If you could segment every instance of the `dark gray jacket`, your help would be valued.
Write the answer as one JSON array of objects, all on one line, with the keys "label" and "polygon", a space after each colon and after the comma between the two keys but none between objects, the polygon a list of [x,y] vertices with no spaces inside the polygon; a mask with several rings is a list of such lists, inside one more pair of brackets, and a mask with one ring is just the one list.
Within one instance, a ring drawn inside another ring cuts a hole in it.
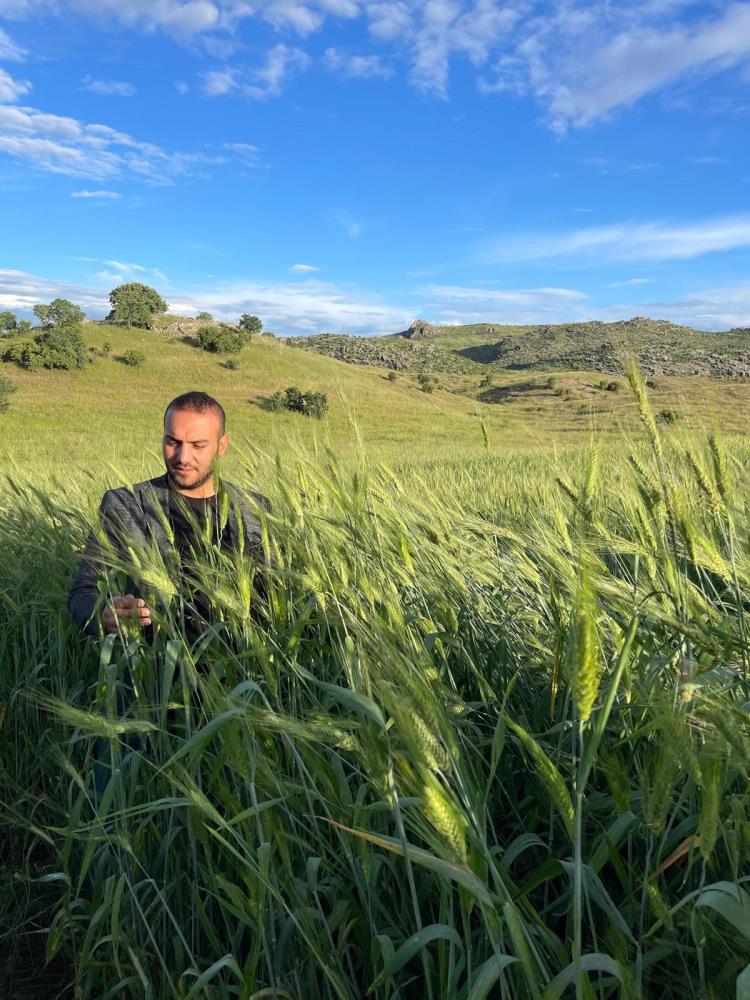
[{"label": "dark gray jacket", "polygon": [[[164,525],[168,523],[170,490],[166,475],[126,487],[121,487],[106,491],[99,507],[99,519],[102,530],[121,554],[125,542],[136,550],[153,543],[162,553],[172,547]],[[98,616],[92,618],[99,599],[98,583],[101,577],[104,563],[102,546],[96,532],[91,530],[68,597],[68,610],[79,628],[91,635],[100,635],[103,630]],[[260,522],[253,510],[253,503],[270,511],[270,501],[262,494],[251,492],[245,495],[233,484],[222,479],[218,495],[221,503],[221,489],[226,490],[230,502],[227,521],[230,537],[234,542],[238,537],[237,511],[239,510],[244,531],[245,551],[261,562],[268,562],[267,554],[263,551]],[[134,584],[131,592],[140,597]]]}]

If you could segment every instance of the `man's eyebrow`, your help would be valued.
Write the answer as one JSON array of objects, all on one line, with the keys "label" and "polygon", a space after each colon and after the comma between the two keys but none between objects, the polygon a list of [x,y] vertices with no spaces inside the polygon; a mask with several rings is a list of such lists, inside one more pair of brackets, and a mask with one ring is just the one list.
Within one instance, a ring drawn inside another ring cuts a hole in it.
[{"label": "man's eyebrow", "polygon": [[[181,440],[172,435],[168,433],[164,435],[166,439],[173,441],[177,443],[183,443]],[[192,441],[186,442],[193,444],[207,444],[209,439],[197,439]]]}]

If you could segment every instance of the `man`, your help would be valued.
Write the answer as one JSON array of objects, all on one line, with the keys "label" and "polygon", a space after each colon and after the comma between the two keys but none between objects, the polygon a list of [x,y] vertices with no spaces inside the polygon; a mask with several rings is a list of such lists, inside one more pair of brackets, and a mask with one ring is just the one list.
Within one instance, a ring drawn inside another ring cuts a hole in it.
[{"label": "man", "polygon": [[[267,562],[263,550],[260,523],[250,504],[235,486],[218,478],[215,465],[228,448],[224,409],[214,398],[203,392],[188,392],[172,400],[165,411],[162,449],[167,473],[154,479],[105,492],[98,512],[102,528],[117,554],[124,557],[127,546],[136,550],[153,542],[162,553],[175,548],[183,565],[204,543],[234,550],[242,543],[245,552],[260,562]],[[112,596],[101,610],[98,584],[103,567],[102,548],[95,532],[91,531],[68,598],[69,611],[77,626],[89,634],[117,633],[125,620],[151,632],[153,613],[139,593],[137,585],[128,580],[128,593]],[[200,632],[210,609],[205,594],[192,594],[199,618],[187,622],[190,632]],[[259,493],[250,493],[255,503],[270,510],[270,500]]]}]

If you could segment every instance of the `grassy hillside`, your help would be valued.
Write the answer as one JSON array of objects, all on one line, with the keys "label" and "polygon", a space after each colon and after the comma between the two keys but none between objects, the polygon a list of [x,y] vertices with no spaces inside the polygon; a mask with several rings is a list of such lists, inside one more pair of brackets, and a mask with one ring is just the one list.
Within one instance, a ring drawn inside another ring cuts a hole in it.
[{"label": "grassy hillside", "polygon": [[[466,455],[578,442],[594,428],[615,435],[639,433],[635,409],[623,379],[610,379],[619,389],[601,389],[602,375],[577,371],[546,373],[495,372],[491,386],[481,385],[486,369],[477,364],[477,373],[440,373],[435,391],[426,395],[418,386],[415,373],[401,373],[391,383],[382,368],[351,365],[311,351],[299,351],[285,341],[259,337],[241,352],[239,371],[226,370],[223,357],[196,349],[189,335],[174,332],[129,330],[102,324],[86,324],[85,336],[94,360],[84,372],[25,371],[10,363],[0,364],[0,370],[18,385],[9,410],[0,416],[0,459],[4,468],[21,470],[30,461],[47,469],[101,469],[109,465],[133,475],[160,466],[160,419],[166,402],[179,393],[196,387],[216,395],[226,407],[234,448],[227,461],[229,471],[245,463],[241,453],[253,447],[272,453],[286,450],[293,439],[309,444],[329,438],[336,450],[346,454],[356,446],[350,418],[354,418],[371,453],[393,463],[437,457],[462,458]],[[746,433],[750,383],[697,377],[651,379],[654,410],[677,413],[676,430],[718,426],[726,433]],[[329,393],[330,416],[319,422],[299,414],[265,412],[258,404],[273,392],[291,384]],[[146,355],[143,366],[131,369],[119,359],[131,348]],[[105,340],[113,345],[111,357],[100,356]],[[484,422],[488,440],[486,446],[480,423]]]},{"label": "grassy hillside", "polygon": [[489,367],[493,370],[584,370],[623,375],[623,360],[628,357],[635,358],[646,375],[690,375],[726,378],[750,376],[750,330],[736,330],[725,333],[706,333],[660,320],[636,317],[631,320],[611,323],[596,322],[530,326],[506,326],[494,324],[431,327],[424,323],[417,329],[380,338],[362,338],[329,334],[308,338],[294,338],[291,342],[296,346],[359,364],[379,365],[403,371],[477,372]]}]

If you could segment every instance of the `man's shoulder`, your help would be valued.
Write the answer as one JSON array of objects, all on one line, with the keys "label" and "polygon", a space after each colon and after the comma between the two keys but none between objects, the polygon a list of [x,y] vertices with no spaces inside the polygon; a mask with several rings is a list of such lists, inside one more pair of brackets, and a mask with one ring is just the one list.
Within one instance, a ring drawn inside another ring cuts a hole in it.
[{"label": "man's shoulder", "polygon": [[140,506],[140,501],[143,496],[155,496],[159,498],[162,494],[166,494],[168,488],[165,474],[157,477],[130,485],[117,486],[104,492],[102,499],[102,509],[117,507],[131,508]]},{"label": "man's shoulder", "polygon": [[273,508],[270,499],[265,495],[259,492],[240,488],[235,484],[225,479],[222,479],[222,484],[233,499],[239,502],[242,506],[247,507],[257,506],[265,508],[268,512]]}]

